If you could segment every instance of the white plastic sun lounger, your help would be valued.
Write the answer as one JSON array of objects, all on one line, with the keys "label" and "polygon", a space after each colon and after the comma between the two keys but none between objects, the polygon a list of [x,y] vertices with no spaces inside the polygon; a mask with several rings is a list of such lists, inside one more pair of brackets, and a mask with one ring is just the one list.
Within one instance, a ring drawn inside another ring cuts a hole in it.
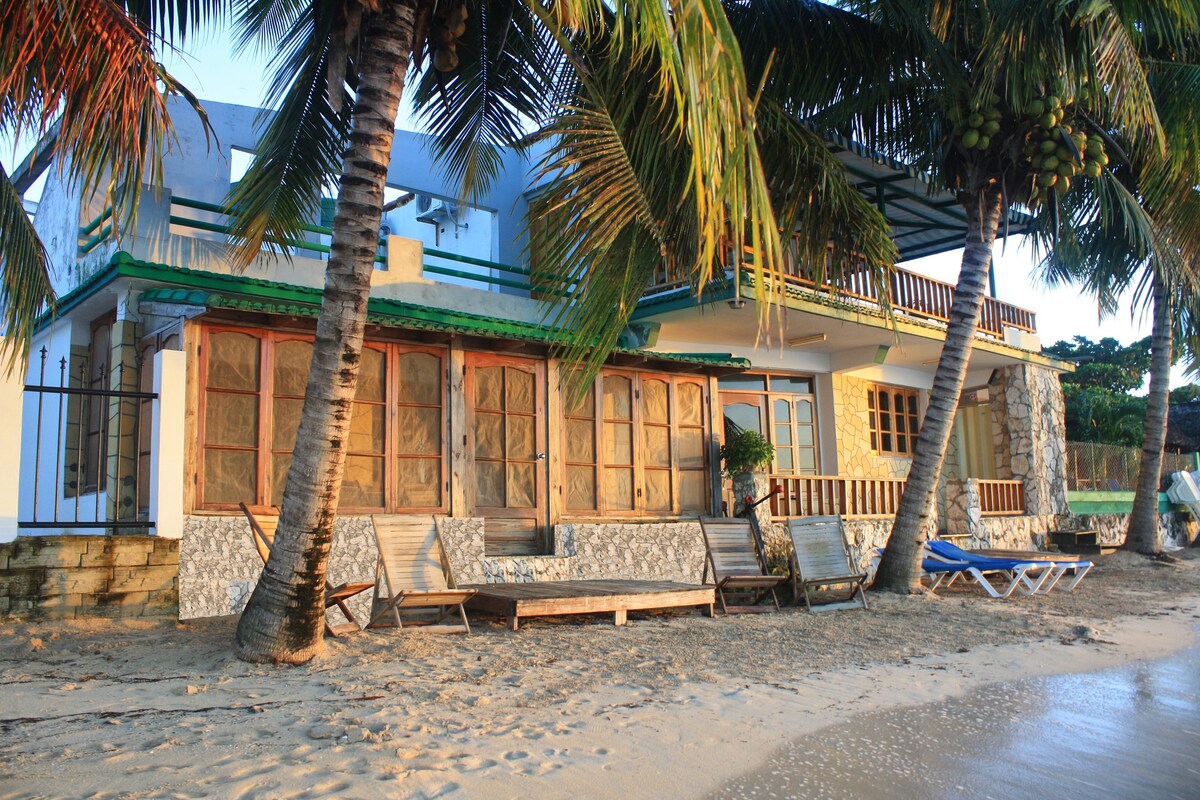
[{"label": "white plastic sun lounger", "polygon": [[1028,596],[1048,592],[1049,582],[1062,576],[1049,562],[1023,561],[1012,559],[998,559],[975,555],[946,542],[932,541],[926,543],[926,551],[922,566],[931,579],[931,592],[943,586],[950,586],[960,577],[965,576],[982,588],[990,597],[997,599],[1008,598],[1015,590]]}]

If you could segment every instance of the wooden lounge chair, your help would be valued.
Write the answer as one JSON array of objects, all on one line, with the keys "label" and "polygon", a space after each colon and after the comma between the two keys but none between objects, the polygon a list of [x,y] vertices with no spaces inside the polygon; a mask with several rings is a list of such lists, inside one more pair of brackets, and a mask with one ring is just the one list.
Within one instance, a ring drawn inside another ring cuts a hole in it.
[{"label": "wooden lounge chair", "polygon": [[[802,591],[807,610],[829,610],[854,606],[868,608],[862,585],[868,575],[859,568],[858,558],[849,546],[840,516],[813,516],[811,517],[789,519],[788,528],[793,547],[793,593],[797,604]],[[814,587],[848,585],[850,590],[849,598],[842,602],[812,606],[811,591]]]},{"label": "wooden lounge chair", "polygon": [[[326,580],[325,607],[336,606],[348,621],[333,626],[326,620],[325,630],[328,635],[335,637],[359,631],[363,629],[347,605],[345,601],[373,587],[373,583],[368,582],[356,583],[343,583],[336,586]],[[253,541],[265,565],[270,553],[278,523],[278,509],[272,509],[271,512],[258,517],[252,513],[245,503],[238,503],[249,523]]]},{"label": "wooden lounge chair", "polygon": [[[431,516],[373,516],[372,521],[379,552],[376,587],[372,617],[367,627],[391,625],[405,627],[400,611],[410,609],[438,609],[432,624],[424,621],[409,620],[409,627],[419,626],[422,631],[433,633],[471,633],[463,604],[477,593],[474,589],[457,589],[435,519]],[[459,612],[461,624],[437,624],[455,609]]]},{"label": "wooden lounge chair", "polygon": [[[708,571],[711,567],[717,597],[725,613],[763,612],[772,610],[769,606],[756,605],[769,594],[777,612],[780,608],[774,589],[788,577],[769,574],[761,549],[750,520],[742,518],[701,517],[700,522],[706,545],[706,558],[703,581],[707,582]],[[751,598],[743,605],[728,605],[725,592],[747,592]]]}]

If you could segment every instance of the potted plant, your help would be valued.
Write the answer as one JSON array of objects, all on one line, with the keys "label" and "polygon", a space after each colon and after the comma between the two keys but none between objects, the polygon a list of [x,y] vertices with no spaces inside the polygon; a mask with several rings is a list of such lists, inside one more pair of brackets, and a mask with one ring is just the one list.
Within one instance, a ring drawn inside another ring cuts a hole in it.
[{"label": "potted plant", "polygon": [[720,455],[723,462],[725,474],[731,478],[743,473],[763,472],[773,461],[774,447],[762,434],[752,430],[740,429],[727,433],[725,444],[720,449]]}]

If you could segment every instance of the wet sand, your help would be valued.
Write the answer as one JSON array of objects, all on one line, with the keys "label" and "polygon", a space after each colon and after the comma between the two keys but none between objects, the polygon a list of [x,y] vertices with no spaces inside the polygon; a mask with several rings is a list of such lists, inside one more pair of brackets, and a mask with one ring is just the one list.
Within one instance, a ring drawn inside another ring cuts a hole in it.
[{"label": "wet sand", "polygon": [[845,725],[798,738],[772,756],[765,766],[726,785],[712,796],[723,798],[1009,798],[1177,798],[1191,800],[1200,796],[1200,647],[1192,646],[1162,660],[1137,662],[1097,672],[1022,680],[982,687],[957,700],[859,715]]}]

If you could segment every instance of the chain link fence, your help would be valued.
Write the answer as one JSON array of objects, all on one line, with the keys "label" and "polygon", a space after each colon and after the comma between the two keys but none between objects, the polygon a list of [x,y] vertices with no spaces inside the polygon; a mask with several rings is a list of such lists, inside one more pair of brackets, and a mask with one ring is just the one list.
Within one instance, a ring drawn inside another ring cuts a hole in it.
[{"label": "chain link fence", "polygon": [[[1134,491],[1136,484],[1141,452],[1139,448],[1088,442],[1067,442],[1067,478],[1069,490],[1092,491]],[[1178,471],[1191,471],[1195,469],[1195,454],[1164,453],[1161,472],[1162,483],[1169,484],[1171,474]]]}]

